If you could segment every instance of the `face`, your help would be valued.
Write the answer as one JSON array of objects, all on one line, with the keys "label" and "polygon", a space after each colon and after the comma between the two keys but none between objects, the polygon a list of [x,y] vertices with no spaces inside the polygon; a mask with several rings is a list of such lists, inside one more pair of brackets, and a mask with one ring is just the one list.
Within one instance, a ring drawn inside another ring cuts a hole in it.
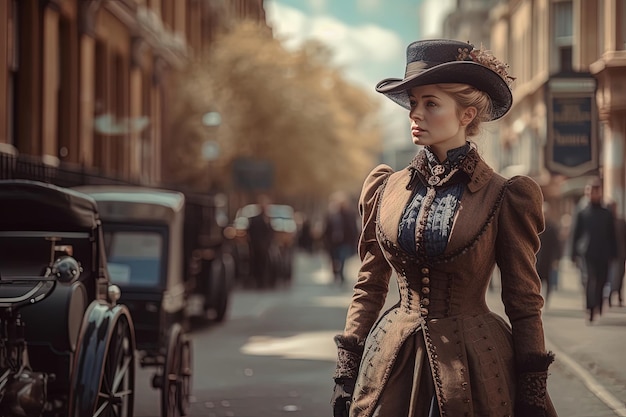
[{"label": "face", "polygon": [[442,162],[445,158],[447,151],[464,145],[466,141],[465,128],[475,115],[475,108],[460,109],[453,97],[436,85],[426,85],[413,88],[409,93],[410,104],[411,108],[409,115],[411,122],[411,130],[413,141],[416,145],[422,145],[429,146]]},{"label": "face", "polygon": [[585,190],[587,196],[592,203],[597,204],[601,203],[603,195],[602,188],[601,186],[593,185],[592,186],[588,185]]}]

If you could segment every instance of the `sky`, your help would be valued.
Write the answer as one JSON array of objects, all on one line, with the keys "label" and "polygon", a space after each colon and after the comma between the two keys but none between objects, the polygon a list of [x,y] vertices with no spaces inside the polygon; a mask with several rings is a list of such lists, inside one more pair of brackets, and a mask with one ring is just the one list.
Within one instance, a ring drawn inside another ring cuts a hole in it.
[{"label": "sky", "polygon": [[316,39],[328,45],[334,52],[334,61],[330,64],[342,69],[345,77],[379,98],[382,105],[380,117],[384,119],[386,142],[390,145],[410,143],[408,116],[407,111],[374,91],[375,85],[384,78],[402,78],[404,73],[406,48],[409,43],[424,37],[432,37],[437,30],[436,23],[451,0],[265,0],[267,20],[277,38],[281,39],[287,49],[297,49],[302,42],[308,39]]}]

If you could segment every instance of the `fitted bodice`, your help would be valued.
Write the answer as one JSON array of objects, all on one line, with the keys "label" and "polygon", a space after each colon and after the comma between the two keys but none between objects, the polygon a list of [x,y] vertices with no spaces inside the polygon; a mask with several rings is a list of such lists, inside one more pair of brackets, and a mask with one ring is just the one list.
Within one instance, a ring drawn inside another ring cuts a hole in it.
[{"label": "fitted bodice", "polygon": [[453,275],[434,270],[426,265],[418,268],[412,268],[407,275],[398,273],[397,277],[400,299],[400,308],[409,311],[418,311],[422,317],[429,319],[442,318],[467,314],[471,315],[484,313],[489,311],[485,299],[485,290],[471,293],[471,298],[460,294],[465,292],[454,288]]}]

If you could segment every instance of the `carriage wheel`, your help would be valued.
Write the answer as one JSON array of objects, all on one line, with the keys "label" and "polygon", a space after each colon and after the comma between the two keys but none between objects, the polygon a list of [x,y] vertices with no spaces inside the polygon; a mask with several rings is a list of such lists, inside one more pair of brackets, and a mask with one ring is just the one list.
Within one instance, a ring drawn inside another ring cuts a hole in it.
[{"label": "carriage wheel", "polygon": [[193,355],[191,341],[186,337],[184,337],[181,353],[181,385],[180,394],[178,400],[179,410],[182,416],[187,415],[190,407],[191,386],[192,378]]},{"label": "carriage wheel", "polygon": [[219,323],[224,321],[227,313],[229,293],[228,282],[228,271],[226,266],[221,259],[218,259],[213,261],[216,266],[212,271],[211,280],[211,288],[210,293],[211,305],[214,310],[214,321]]},{"label": "carriage wheel", "polygon": [[171,328],[169,332],[166,359],[164,366],[161,390],[161,413],[162,417],[174,417],[187,415],[189,404],[189,400],[191,384],[192,369],[191,358],[191,346],[185,335],[180,324],[176,323]]},{"label": "carriage wheel", "polygon": [[134,333],[133,328],[126,315],[114,313],[110,310],[103,312],[96,307],[92,312],[96,311],[95,318],[91,318],[83,324],[85,328],[78,352],[73,378],[72,393],[70,401],[70,415],[74,417],[83,417],[87,416],[100,417],[132,417],[134,404],[135,359]]}]

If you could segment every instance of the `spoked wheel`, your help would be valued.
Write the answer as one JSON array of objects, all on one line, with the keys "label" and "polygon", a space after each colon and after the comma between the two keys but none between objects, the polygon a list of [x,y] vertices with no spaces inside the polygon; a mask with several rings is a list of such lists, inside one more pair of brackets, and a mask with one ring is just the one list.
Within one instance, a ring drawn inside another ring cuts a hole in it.
[{"label": "spoked wheel", "polygon": [[82,339],[79,348],[72,381],[70,405],[70,417],[132,417],[134,405],[135,357],[134,331],[128,315],[118,313],[101,305],[87,311],[90,316],[83,325]]},{"label": "spoked wheel", "polygon": [[174,417],[187,415],[189,408],[189,399],[191,388],[192,366],[192,356],[191,345],[179,323],[175,323],[171,328],[168,337],[168,343],[165,362],[163,371],[161,391],[161,413],[162,417]]},{"label": "spoked wheel", "polygon": [[184,416],[188,414],[190,405],[191,387],[193,370],[193,355],[191,341],[185,336],[183,336],[183,341],[181,353],[181,385],[180,394],[178,399],[179,409],[181,416]]}]

